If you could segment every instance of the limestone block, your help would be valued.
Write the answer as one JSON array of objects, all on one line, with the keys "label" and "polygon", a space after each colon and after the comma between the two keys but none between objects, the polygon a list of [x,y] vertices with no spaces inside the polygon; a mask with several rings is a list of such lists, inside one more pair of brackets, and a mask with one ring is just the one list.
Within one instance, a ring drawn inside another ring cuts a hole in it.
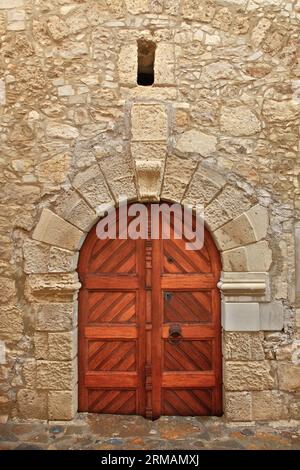
[{"label": "limestone block", "polygon": [[137,43],[133,44],[127,44],[122,46],[119,55],[118,63],[119,79],[121,84],[130,85],[137,85],[137,72],[138,58]]},{"label": "limestone block", "polygon": [[176,201],[180,202],[183,196],[189,182],[198,164],[197,160],[193,159],[181,158],[174,155],[170,155],[167,159],[166,164],[165,171],[162,194],[162,198],[167,200]]},{"label": "limestone block", "polygon": [[257,243],[241,247],[226,251],[222,253],[222,264],[224,271],[233,271],[240,272],[238,271],[261,272],[265,272],[269,271],[272,261],[272,252],[269,247],[267,241],[262,241]]},{"label": "limestone block", "polygon": [[45,303],[41,304],[35,304],[33,307],[35,318],[35,326],[36,330],[41,331],[68,331],[72,329],[76,324],[75,319],[75,314],[74,307],[73,303],[54,303],[48,304]]},{"label": "limestone block", "polygon": [[57,247],[50,247],[49,264],[49,272],[57,273],[62,272],[72,272],[76,270],[78,259],[78,251],[77,253],[67,250],[62,249]]},{"label": "limestone block", "polygon": [[35,275],[37,274],[28,275],[25,284],[25,293],[28,300],[32,302],[39,301],[66,301],[64,302],[72,301],[76,296],[81,285],[78,281],[78,277],[77,273],[72,273],[55,274]]},{"label": "limestone block", "polygon": [[100,165],[103,172],[105,176],[108,182],[109,180],[110,188],[114,195],[116,200],[120,197],[125,195],[129,201],[136,198],[137,194],[135,183],[135,177],[132,163],[129,156],[112,156],[114,157],[104,158],[100,160]]},{"label": "limestone block", "polygon": [[24,269],[25,273],[48,273],[48,265],[50,249],[50,246],[43,243],[38,242],[34,240],[28,239],[24,241],[23,247],[24,261],[25,259]]},{"label": "limestone block", "polygon": [[17,404],[19,412],[21,418],[26,419],[48,419],[47,410],[47,392],[34,390],[20,389],[17,394]]},{"label": "limestone block", "polygon": [[51,36],[55,41],[59,41],[66,37],[70,32],[68,27],[64,20],[59,17],[55,15],[53,15],[48,18],[47,24],[48,30]]},{"label": "limestone block", "polygon": [[214,235],[217,243],[222,252],[239,246],[246,245],[259,241],[266,236],[266,233],[269,222],[267,209],[258,205],[253,207],[248,211],[215,231]]},{"label": "limestone block", "polygon": [[128,12],[133,14],[136,15],[141,13],[145,13],[149,11],[148,2],[148,0],[125,0],[126,7]]},{"label": "limestone block", "polygon": [[235,303],[225,302],[222,312],[222,325],[225,331],[260,331],[260,324],[259,303]]},{"label": "limestone block", "polygon": [[47,360],[48,358],[48,334],[45,332],[35,332],[34,335],[34,355],[37,360]]},{"label": "limestone block", "polygon": [[22,373],[24,381],[25,386],[29,389],[30,388],[36,388],[37,384],[37,379],[36,381],[37,375],[36,376],[37,370],[37,364],[35,359],[26,359],[24,362],[22,369]]},{"label": "limestone block", "polygon": [[0,105],[5,105],[6,103],[6,97],[5,86],[5,82],[4,80],[0,80]]},{"label": "limestone block", "polygon": [[221,111],[220,121],[221,131],[226,134],[238,137],[239,136],[249,136],[254,135],[261,131],[262,125],[260,121],[257,117],[255,113],[248,108],[244,106],[240,106],[238,107],[223,107]]},{"label": "limestone block", "polygon": [[80,243],[83,237],[83,232],[61,218],[48,209],[43,209],[40,219],[33,233],[33,239],[63,248],[71,250],[78,250],[80,246]]},{"label": "limestone block", "polygon": [[229,272],[223,271],[221,277],[221,279],[218,285],[222,292],[227,302],[253,302],[255,303],[259,301],[264,302],[269,301],[269,277],[268,273],[252,272]]},{"label": "limestone block", "polygon": [[213,170],[207,167],[200,166],[194,174],[192,178],[191,182],[187,191],[184,198],[183,203],[190,204],[200,204],[207,205],[215,196],[220,190],[225,183],[224,178],[220,174]]},{"label": "limestone block", "polygon": [[54,157],[42,163],[37,166],[37,175],[40,182],[47,183],[60,184],[65,182],[67,177],[71,161],[71,156],[67,153],[65,153]]},{"label": "limestone block", "polygon": [[48,334],[48,359],[51,361],[69,361],[75,358],[77,354],[77,339],[78,335],[77,328],[71,332],[67,332],[59,333],[57,332]]},{"label": "limestone block", "polygon": [[204,213],[205,218],[205,222],[210,231],[213,232],[217,229],[229,222],[232,218],[221,205],[218,200],[217,198],[213,200],[212,201],[212,202],[206,206]]},{"label": "limestone block", "polygon": [[1,297],[0,302],[2,303],[6,303],[12,300],[14,297],[16,293],[16,288],[15,281],[11,279],[2,277],[1,276],[0,281]]},{"label": "limestone block", "polygon": [[72,391],[50,391],[48,395],[48,404],[49,412],[48,410],[50,420],[60,420],[58,421],[70,420],[74,418],[76,414],[77,410],[77,387]]},{"label": "limestone block", "polygon": [[225,392],[225,410],[226,418],[230,421],[252,421],[251,397],[251,393],[247,392]]},{"label": "limestone block", "polygon": [[138,188],[139,196],[141,200],[159,200],[161,186],[162,166],[161,162],[157,161],[146,161],[140,160],[136,162],[136,167]]},{"label": "limestone block", "polygon": [[20,340],[23,335],[24,323],[23,313],[21,309],[17,307],[12,307],[5,305],[6,306],[1,306],[0,311],[0,330],[1,340],[17,341]]},{"label": "limestone block", "polygon": [[77,380],[76,361],[61,362],[37,361],[37,383],[39,384],[39,388],[43,390],[72,390]]},{"label": "limestone block", "polygon": [[270,372],[270,364],[266,361],[250,361],[248,362],[229,362],[225,363],[224,380],[226,390],[237,391],[265,390],[270,389],[274,386],[274,379]]},{"label": "limestone block", "polygon": [[60,196],[55,207],[55,211],[59,216],[72,224],[76,226],[83,231],[89,231],[96,222],[97,218],[96,214],[90,207],[80,196],[76,191],[70,191],[61,196]]},{"label": "limestone block", "polygon": [[131,142],[131,153],[133,160],[142,160],[146,161],[148,160],[153,161],[157,160],[163,162],[165,161],[166,157],[166,151],[167,151],[165,143],[147,142]]},{"label": "limestone block", "polygon": [[73,185],[89,204],[94,208],[104,203],[112,202],[112,197],[105,181],[102,173],[98,165],[94,165],[88,169],[78,174],[77,174],[72,183]]},{"label": "limestone block", "polygon": [[19,8],[24,6],[24,0],[0,0],[0,9],[8,9]]},{"label": "limestone block", "polygon": [[183,153],[197,153],[205,157],[213,156],[216,151],[217,141],[217,137],[207,134],[195,130],[191,130],[179,135],[176,145],[177,150]]},{"label": "limestone block", "polygon": [[46,129],[46,133],[48,137],[53,138],[65,139],[68,140],[75,139],[79,136],[79,132],[78,129],[72,126],[65,124],[48,122]]},{"label": "limestone block", "polygon": [[258,47],[262,42],[265,39],[266,35],[272,24],[270,20],[266,18],[262,18],[258,23],[254,29],[253,29],[251,37],[251,41],[254,47]]},{"label": "limestone block", "polygon": [[274,420],[289,419],[286,395],[276,390],[271,391],[258,391],[252,392],[252,415],[254,420]]},{"label": "limestone block", "polygon": [[290,417],[291,419],[300,420],[300,400],[299,398],[300,397],[296,398],[294,402],[290,404]]},{"label": "limestone block", "polygon": [[175,82],[175,56],[174,45],[167,43],[159,42],[157,45],[155,55],[155,68],[154,72],[155,76],[155,85],[173,85]]},{"label": "limestone block", "polygon": [[274,101],[276,100],[265,99],[263,106],[263,113],[266,120],[271,123],[275,123],[277,122],[281,123],[285,123],[289,121],[293,121],[299,118],[300,113],[298,101],[296,100]]},{"label": "limestone block", "polygon": [[276,351],[276,359],[279,360],[286,361],[290,361],[294,364],[297,365],[300,361],[300,340],[295,340],[287,344],[279,347]]},{"label": "limestone block", "polygon": [[164,105],[144,104],[134,104],[131,112],[132,134],[132,141],[165,141],[167,138],[168,127],[166,109]]},{"label": "limestone block", "polygon": [[295,391],[300,391],[300,363],[296,364],[289,362],[283,362],[279,361],[277,365],[279,389],[292,392]]},{"label": "limestone block", "polygon": [[267,303],[260,303],[260,329],[266,331],[280,331],[283,329],[284,317],[283,307],[282,302],[278,301]]},{"label": "limestone block", "polygon": [[212,202],[211,206],[216,200],[223,209],[231,218],[235,218],[251,208],[251,202],[249,201],[249,197],[246,196],[245,192],[241,190],[230,185],[225,185],[224,187],[216,199]]},{"label": "limestone block", "polygon": [[229,62],[220,60],[221,61],[216,62],[206,65],[202,68],[201,77],[201,82],[205,82],[210,85],[213,81],[218,81],[231,79],[235,78],[236,74],[234,68]]},{"label": "limestone block", "polygon": [[196,20],[201,22],[208,23],[212,21],[216,10],[216,8],[213,2],[209,0],[205,0],[200,3],[198,0],[183,0],[182,5],[182,14],[185,19]]},{"label": "limestone block", "polygon": [[262,332],[229,332],[225,331],[224,334],[224,357],[226,360],[239,361],[256,361],[265,359],[263,344],[264,336]]}]

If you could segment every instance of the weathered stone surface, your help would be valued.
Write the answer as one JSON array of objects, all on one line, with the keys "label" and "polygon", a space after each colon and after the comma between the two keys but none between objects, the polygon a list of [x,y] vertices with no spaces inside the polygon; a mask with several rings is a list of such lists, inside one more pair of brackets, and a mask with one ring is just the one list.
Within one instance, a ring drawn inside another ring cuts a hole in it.
[{"label": "weathered stone surface", "polygon": [[15,340],[19,340],[23,334],[24,324],[22,310],[17,307],[9,306],[5,305],[0,307],[0,325],[1,339],[3,340],[7,339],[12,341]]},{"label": "weathered stone surface", "polygon": [[5,83],[4,80],[0,80],[0,105],[5,105],[6,101],[5,87]]},{"label": "weathered stone surface", "polygon": [[76,365],[76,361],[61,362],[37,361],[37,383],[39,384],[39,388],[43,390],[72,390],[77,380]]},{"label": "weathered stone surface", "polygon": [[205,157],[212,156],[216,150],[217,140],[215,136],[210,135],[206,134],[193,130],[191,130],[179,136],[176,146],[177,150],[183,153],[198,153]]},{"label": "weathered stone surface", "polygon": [[49,255],[49,267],[48,271],[53,273],[68,272],[72,272],[76,270],[78,259],[78,252],[76,253],[56,247],[51,247]]},{"label": "weathered stone surface", "polygon": [[278,376],[279,389],[289,391],[300,391],[300,364],[294,364],[291,362],[278,362],[277,366]]},{"label": "weathered stone surface", "polygon": [[285,402],[285,396],[281,392],[275,391],[258,391],[256,392],[252,392],[252,416],[254,420],[273,420],[288,419],[288,410],[287,406]]},{"label": "weathered stone surface", "polygon": [[35,326],[36,330],[43,331],[68,331],[72,329],[76,324],[76,313],[75,306],[71,303],[53,303],[49,304],[45,303],[46,304],[36,304],[33,308],[34,313],[35,317]]},{"label": "weathered stone surface", "polygon": [[223,267],[224,271],[237,271],[261,272],[265,272],[269,271],[272,261],[272,252],[269,247],[267,241],[262,241],[257,243],[237,248],[223,252],[222,255]]},{"label": "weathered stone surface", "polygon": [[78,229],[61,218],[48,209],[44,209],[41,215],[39,222],[36,227],[33,234],[33,239],[36,240],[63,248],[71,250],[75,250],[79,248],[81,240],[83,236],[83,232]]},{"label": "weathered stone surface", "polygon": [[75,416],[77,409],[77,397],[75,391],[50,391],[48,395],[49,419],[62,421],[65,420],[71,420]]},{"label": "weathered stone surface", "polygon": [[72,301],[81,285],[78,281],[78,277],[77,273],[59,274],[52,274],[38,275],[33,274],[26,277],[25,292],[28,300],[32,302],[39,301],[53,301],[58,300],[67,302],[68,301]]},{"label": "weathered stone surface", "polygon": [[166,158],[166,146],[164,143],[148,142],[133,142],[131,145],[131,152],[133,160],[148,160],[152,161],[157,160],[164,162]]},{"label": "weathered stone surface", "polygon": [[155,56],[155,66],[154,70],[155,74],[155,84],[160,85],[173,85],[175,81],[175,57],[174,44],[166,43],[160,43],[157,44]]},{"label": "weathered stone surface", "polygon": [[59,216],[72,224],[76,226],[83,231],[87,231],[93,226],[97,219],[96,213],[92,210],[90,206],[84,201],[76,191],[70,191],[59,198],[55,207],[55,211]]},{"label": "weathered stone surface", "polygon": [[60,155],[52,158],[41,164],[37,168],[37,173],[39,180],[44,183],[52,183],[57,184],[66,182],[66,176],[68,172],[71,160],[70,154],[66,153],[67,154]]},{"label": "weathered stone surface", "polygon": [[202,204],[207,205],[216,195],[220,190],[225,183],[224,178],[217,172],[207,167],[200,166],[194,174],[184,198],[184,203],[193,204]]},{"label": "weathered stone surface", "polygon": [[149,11],[148,5],[148,1],[146,0],[125,0],[126,7],[129,12],[130,13],[134,14],[134,15],[147,12]]},{"label": "weathered stone surface", "polygon": [[0,9],[10,9],[24,7],[24,0],[0,0]]},{"label": "weathered stone surface", "polygon": [[254,302],[250,303],[244,302],[238,302],[234,303],[226,302],[223,309],[222,314],[222,325],[225,331],[260,331],[260,321],[259,304]]},{"label": "weathered stone surface", "polygon": [[135,199],[137,195],[134,173],[131,161],[128,156],[122,155],[108,158],[104,158],[100,160],[100,165],[107,180],[110,181],[110,187],[114,195],[116,200],[120,197],[125,195],[129,199]]},{"label": "weathered stone surface", "polygon": [[181,201],[188,184],[198,164],[196,160],[194,159],[181,158],[174,155],[170,155],[167,159],[164,177],[162,193],[162,198],[168,200],[177,201]]},{"label": "weathered stone surface", "polygon": [[20,414],[23,419],[47,419],[47,393],[44,391],[39,391],[22,389],[18,391],[17,398],[17,403]]},{"label": "weathered stone surface", "polygon": [[246,362],[229,362],[225,365],[224,378],[226,390],[235,391],[241,391],[262,390],[271,389],[274,385],[274,379],[270,372],[270,364],[266,361],[250,361]]},{"label": "weathered stone surface", "polygon": [[142,104],[134,104],[131,113],[132,135],[132,141],[165,141],[167,138],[167,115],[165,106],[160,105]]},{"label": "weathered stone surface", "polygon": [[45,243],[40,243],[34,240],[26,239],[23,246],[23,251],[24,255],[25,265],[24,269],[26,273],[48,273],[48,265],[50,249],[49,245],[43,244]]},{"label": "weathered stone surface", "polygon": [[226,360],[239,361],[253,361],[264,360],[265,358],[263,347],[264,336],[262,332],[224,332],[224,355]]},{"label": "weathered stone surface", "polygon": [[268,331],[279,331],[283,329],[284,325],[284,315],[282,302],[278,301],[274,301],[269,303],[260,303],[260,326],[261,330]]},{"label": "weathered stone surface", "polygon": [[141,200],[159,200],[161,184],[162,166],[161,162],[157,161],[148,161],[138,160],[136,163],[137,178],[138,184],[138,190]]},{"label": "weathered stone surface", "polygon": [[67,139],[67,140],[71,139],[75,139],[80,135],[76,127],[65,124],[55,123],[48,123],[46,130],[48,138],[49,137],[54,138]]},{"label": "weathered stone surface", "polygon": [[197,20],[201,22],[208,23],[212,20],[216,10],[215,6],[213,2],[209,0],[205,0],[200,3],[196,0],[183,0],[182,5],[182,13],[184,18],[189,19]]},{"label": "weathered stone surface", "polygon": [[225,400],[226,418],[231,421],[251,421],[252,419],[251,398],[251,394],[248,392],[226,392],[225,396]]},{"label": "weathered stone surface", "polygon": [[298,118],[300,113],[298,104],[297,100],[281,101],[269,100],[265,100],[263,106],[263,113],[266,120],[270,122],[282,122],[293,121]]},{"label": "weathered stone surface", "polygon": [[57,333],[58,332],[48,334],[48,359],[51,361],[69,361],[75,358],[77,354],[77,339],[78,333],[76,329],[71,332]]},{"label": "weathered stone surface", "polygon": [[118,62],[119,79],[121,84],[132,85],[137,85],[137,63],[138,65],[137,56],[137,44],[135,43],[133,44],[127,44],[122,46],[120,52]]},{"label": "weathered stone surface", "polygon": [[88,203],[94,208],[96,208],[100,205],[112,201],[112,197],[100,169],[98,165],[94,165],[88,169],[78,174],[77,174],[73,181],[73,185]]},{"label": "weathered stone surface", "polygon": [[227,134],[234,136],[249,136],[254,135],[261,131],[262,127],[261,123],[254,112],[248,108],[243,106],[233,108],[229,108],[223,107],[221,111],[220,121],[220,125],[221,131]]}]

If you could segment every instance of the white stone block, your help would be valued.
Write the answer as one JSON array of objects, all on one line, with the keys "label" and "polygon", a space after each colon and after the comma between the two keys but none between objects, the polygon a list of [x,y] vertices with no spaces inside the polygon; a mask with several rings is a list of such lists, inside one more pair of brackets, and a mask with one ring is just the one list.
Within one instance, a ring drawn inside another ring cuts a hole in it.
[{"label": "white stone block", "polygon": [[24,0],[0,0],[0,9],[12,9],[22,7],[24,6]]},{"label": "white stone block", "polygon": [[259,303],[225,303],[223,307],[222,314],[222,325],[225,331],[260,331],[260,320]]},{"label": "white stone block", "polygon": [[5,88],[5,84],[4,80],[0,80],[0,105],[5,105],[6,101]]},{"label": "white stone block", "polygon": [[283,327],[283,307],[281,302],[277,301],[269,303],[260,303],[260,329],[264,331],[281,331]]}]

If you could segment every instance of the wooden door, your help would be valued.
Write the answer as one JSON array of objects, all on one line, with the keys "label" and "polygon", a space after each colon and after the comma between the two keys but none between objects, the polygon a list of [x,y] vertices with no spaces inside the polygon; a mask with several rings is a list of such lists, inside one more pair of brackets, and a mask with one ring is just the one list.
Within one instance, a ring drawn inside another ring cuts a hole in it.
[{"label": "wooden door", "polygon": [[220,276],[220,261],[218,252],[209,233],[205,230],[205,245],[200,251],[187,251],[185,238],[178,240],[174,235],[174,221],[172,217],[171,240],[132,240],[128,239],[98,240],[95,227],[89,234],[81,250],[78,271],[82,286],[79,296],[79,410],[106,414],[137,414],[154,419],[162,415],[220,415],[222,411],[221,382],[221,351],[220,296],[217,286]]}]

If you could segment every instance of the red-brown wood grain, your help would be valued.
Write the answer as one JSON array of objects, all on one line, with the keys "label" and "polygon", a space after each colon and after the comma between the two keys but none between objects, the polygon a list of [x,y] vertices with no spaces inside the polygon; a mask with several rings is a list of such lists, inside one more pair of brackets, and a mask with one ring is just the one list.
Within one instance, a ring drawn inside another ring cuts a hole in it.
[{"label": "red-brown wood grain", "polygon": [[[78,271],[82,286],[79,295],[79,410],[99,413],[136,414],[155,419],[162,415],[221,415],[222,409],[220,294],[217,287],[221,268],[219,254],[209,232],[205,229],[205,243],[201,250],[187,251],[185,239],[176,240],[174,222],[171,216],[171,240],[151,240],[150,231],[148,240],[98,240],[95,227],[91,230],[81,250]],[[175,345],[169,341],[169,329],[174,325],[180,328],[182,337]]]}]

